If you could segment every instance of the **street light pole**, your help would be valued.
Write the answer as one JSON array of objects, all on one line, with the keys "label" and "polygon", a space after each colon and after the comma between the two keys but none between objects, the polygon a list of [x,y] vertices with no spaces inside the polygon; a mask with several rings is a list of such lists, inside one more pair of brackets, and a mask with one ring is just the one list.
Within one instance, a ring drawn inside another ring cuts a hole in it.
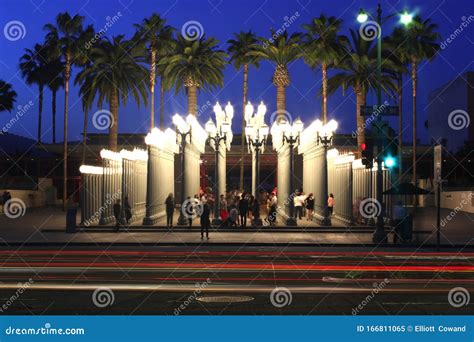
[{"label": "street light pole", "polygon": [[[191,130],[183,133],[176,129],[176,133],[180,138],[180,142],[179,147],[180,145],[181,171],[181,185],[180,183],[181,191],[181,202],[184,203],[186,199],[185,198],[185,150],[187,143],[186,139],[189,134],[191,139]],[[180,212],[180,214],[177,223],[178,225],[183,226],[188,225],[188,219],[184,215],[182,206]]]},{"label": "street light pole", "polygon": [[288,217],[285,222],[287,226],[296,226],[297,224],[296,218],[294,216],[294,197],[295,193],[294,184],[294,146],[298,143],[299,139],[299,135],[295,137],[291,136],[289,137],[283,133],[283,144],[287,143],[289,145],[290,169],[289,185],[291,196],[290,194],[288,198],[289,202],[288,204],[289,208],[289,213]]},{"label": "street light pole", "polygon": [[[260,138],[259,130],[258,129],[254,138],[248,138],[248,142],[252,147],[255,152],[255,189],[254,200],[259,201],[258,194],[258,189],[260,182],[260,149],[264,146],[266,141],[266,137]],[[258,227],[262,225],[262,221],[259,215],[254,219],[253,225]]]},{"label": "street light pole", "polygon": [[214,136],[209,135],[208,140],[214,144],[215,152],[215,175],[214,198],[214,218],[212,224],[215,225],[220,225],[221,223],[219,209],[219,186],[218,188],[219,180],[219,159],[220,145],[222,140],[225,144],[227,138],[226,134],[216,133],[216,135]]},{"label": "street light pole", "polygon": [[[320,136],[318,133],[318,143],[321,143],[323,147],[324,158],[323,159],[323,173],[324,177],[323,182],[323,192],[325,196],[325,200],[327,201],[329,196],[328,185],[328,166],[327,155],[328,147],[332,142],[332,136],[328,137],[329,136]],[[328,207],[326,202],[326,206],[323,213],[324,215],[323,219],[321,222],[321,226],[330,226],[332,225]]]}]

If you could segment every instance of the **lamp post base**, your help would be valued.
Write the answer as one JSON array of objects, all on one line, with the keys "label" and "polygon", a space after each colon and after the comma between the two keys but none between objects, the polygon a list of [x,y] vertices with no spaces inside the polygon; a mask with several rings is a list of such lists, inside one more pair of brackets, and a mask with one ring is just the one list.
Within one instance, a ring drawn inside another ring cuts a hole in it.
[{"label": "lamp post base", "polygon": [[214,218],[211,223],[212,226],[220,226],[222,224],[222,220],[219,218]]},{"label": "lamp post base", "polygon": [[285,225],[288,226],[297,226],[297,221],[296,219],[292,217],[288,217],[285,221]]},{"label": "lamp post base", "polygon": [[324,217],[321,221],[320,225],[323,226],[332,226],[332,223],[330,217]]},{"label": "lamp post base", "polygon": [[185,217],[182,213],[180,213],[177,223],[178,226],[188,226],[189,224],[189,219]]},{"label": "lamp post base", "polygon": [[388,240],[387,235],[383,227],[377,227],[373,235],[372,241],[375,243],[388,243]]},{"label": "lamp post base", "polygon": [[251,225],[255,227],[258,227],[263,225],[263,223],[262,219],[258,218],[259,219],[254,219],[251,221]]}]

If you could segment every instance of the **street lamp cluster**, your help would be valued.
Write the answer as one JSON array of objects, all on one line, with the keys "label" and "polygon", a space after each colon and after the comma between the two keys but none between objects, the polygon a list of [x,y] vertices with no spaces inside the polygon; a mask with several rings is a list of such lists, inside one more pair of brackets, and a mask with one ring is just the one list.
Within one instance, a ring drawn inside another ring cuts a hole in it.
[{"label": "street lamp cluster", "polygon": [[297,222],[294,216],[294,201],[293,197],[295,193],[294,184],[294,148],[298,146],[300,142],[300,135],[304,128],[303,122],[298,118],[292,123],[290,123],[286,120],[278,120],[273,123],[271,130],[273,145],[277,150],[284,146],[289,146],[289,189],[291,194],[288,198],[287,205],[288,203],[288,213],[286,219],[286,225],[291,226],[296,226]]},{"label": "street lamp cluster", "polygon": [[249,101],[245,108],[245,116],[244,118],[246,123],[245,134],[249,153],[252,153],[255,157],[255,175],[253,181],[254,185],[252,189],[253,195],[256,199],[258,195],[258,188],[260,180],[260,168],[259,163],[260,153],[264,152],[266,142],[269,132],[269,128],[265,121],[266,107],[262,101],[257,108],[257,112],[254,112],[254,107]]},{"label": "street lamp cluster", "polygon": [[230,149],[233,136],[231,128],[234,110],[229,101],[224,110],[222,108],[218,102],[217,102],[213,109],[214,109],[216,123],[210,118],[205,125],[205,129],[208,135],[208,140],[211,147],[215,152],[215,174],[214,197],[214,217],[213,224],[218,225],[221,223],[219,211],[219,190],[223,191],[225,189],[219,189],[219,159],[220,159],[219,155],[221,151],[221,142],[229,151]]}]

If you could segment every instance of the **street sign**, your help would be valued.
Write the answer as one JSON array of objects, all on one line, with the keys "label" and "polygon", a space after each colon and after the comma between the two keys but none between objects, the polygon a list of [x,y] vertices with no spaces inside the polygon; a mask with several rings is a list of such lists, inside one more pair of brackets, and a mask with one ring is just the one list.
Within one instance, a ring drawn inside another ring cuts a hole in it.
[{"label": "street sign", "polygon": [[376,117],[380,115],[381,116],[398,116],[399,114],[399,110],[398,106],[390,106],[382,104],[379,108],[377,105],[369,106],[361,106],[360,109],[360,115],[363,116],[372,116]]}]

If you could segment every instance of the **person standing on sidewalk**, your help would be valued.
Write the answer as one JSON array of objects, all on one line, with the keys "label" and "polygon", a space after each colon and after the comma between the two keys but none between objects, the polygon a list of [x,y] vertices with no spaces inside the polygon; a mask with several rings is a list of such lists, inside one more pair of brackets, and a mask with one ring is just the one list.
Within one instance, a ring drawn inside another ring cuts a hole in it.
[{"label": "person standing on sidewalk", "polygon": [[334,205],[335,205],[334,195],[331,193],[328,198],[327,203],[328,216],[331,217],[333,214]]},{"label": "person standing on sidewalk", "polygon": [[210,222],[210,208],[208,204],[204,202],[203,206],[202,211],[200,218],[201,228],[201,241],[204,237],[204,230],[206,233],[206,239],[209,240],[209,228],[211,223]]},{"label": "person standing on sidewalk", "polygon": [[166,215],[167,217],[166,222],[167,228],[172,228],[173,226],[173,218],[175,203],[174,198],[172,193],[169,193],[169,194],[165,201],[166,211]]},{"label": "person standing on sidewalk", "polygon": [[118,231],[120,227],[121,221],[121,207],[120,200],[116,200],[115,204],[113,206],[113,211],[116,223],[116,230]]},{"label": "person standing on sidewalk", "polygon": [[297,219],[301,220],[303,215],[303,206],[305,197],[304,196],[301,192],[296,191],[295,194],[293,201],[295,211],[294,212],[294,218]]},{"label": "person standing on sidewalk", "polygon": [[312,221],[313,219],[314,203],[315,201],[313,193],[310,193],[305,200],[305,205],[307,212],[307,219],[308,221]]},{"label": "person standing on sidewalk", "polygon": [[239,210],[240,222],[240,226],[244,228],[246,227],[247,219],[247,215],[249,207],[249,204],[245,193],[242,193],[241,198],[239,202]]}]

